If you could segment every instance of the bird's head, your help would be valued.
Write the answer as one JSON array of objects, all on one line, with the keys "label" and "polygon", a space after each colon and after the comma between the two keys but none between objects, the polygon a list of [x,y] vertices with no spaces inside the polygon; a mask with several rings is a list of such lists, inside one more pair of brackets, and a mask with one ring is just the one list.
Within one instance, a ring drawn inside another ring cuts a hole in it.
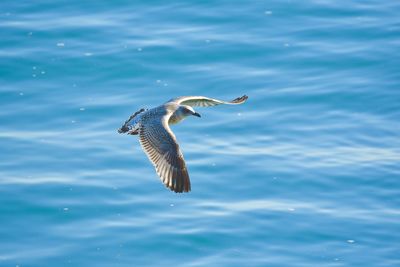
[{"label": "bird's head", "polygon": [[187,117],[188,116],[192,115],[194,116],[201,117],[201,115],[194,110],[191,106],[185,105],[181,105],[179,108],[183,116]]}]

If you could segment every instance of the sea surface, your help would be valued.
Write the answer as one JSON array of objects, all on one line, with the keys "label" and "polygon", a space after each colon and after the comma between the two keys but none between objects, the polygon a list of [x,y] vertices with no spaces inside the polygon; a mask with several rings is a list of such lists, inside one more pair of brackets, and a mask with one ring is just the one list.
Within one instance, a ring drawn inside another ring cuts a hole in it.
[{"label": "sea surface", "polygon": [[[384,267],[400,265],[400,2],[371,0],[345,1],[322,0],[308,1],[76,1],[28,1],[2,0],[0,4],[0,267],[34,267],[223,266],[292,266],[296,267],[343,266]],[[192,193],[176,194],[164,187],[140,146],[136,136],[119,135],[116,131],[130,115],[139,109],[155,107],[176,96],[201,95],[229,101],[244,94],[250,97],[244,105],[196,108],[203,118],[192,117],[172,127],[185,157],[192,183]]]}]

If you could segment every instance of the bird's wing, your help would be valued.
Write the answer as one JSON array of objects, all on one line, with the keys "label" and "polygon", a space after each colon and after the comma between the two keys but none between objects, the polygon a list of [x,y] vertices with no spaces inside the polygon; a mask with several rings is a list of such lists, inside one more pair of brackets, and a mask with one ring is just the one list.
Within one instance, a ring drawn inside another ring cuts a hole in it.
[{"label": "bird's wing", "polygon": [[156,116],[143,120],[139,129],[139,138],[141,146],[155,167],[157,173],[160,177],[162,181],[169,189],[178,193],[185,192],[189,192],[191,189],[190,180],[183,156],[175,137],[168,125],[168,120],[171,115],[165,115],[163,116]]},{"label": "bird's wing", "polygon": [[194,107],[205,107],[218,105],[223,104],[241,104],[245,102],[248,98],[247,94],[237,98],[231,101],[223,101],[215,99],[202,96],[184,96],[172,99],[167,102],[173,102],[177,104],[184,105],[186,105]]}]

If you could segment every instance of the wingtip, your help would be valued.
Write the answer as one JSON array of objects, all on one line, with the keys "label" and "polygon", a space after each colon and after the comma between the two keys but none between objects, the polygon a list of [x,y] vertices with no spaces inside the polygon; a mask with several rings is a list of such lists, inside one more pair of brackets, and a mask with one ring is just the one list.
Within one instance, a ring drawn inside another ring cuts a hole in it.
[{"label": "wingtip", "polygon": [[187,190],[175,190],[171,189],[171,191],[175,192],[177,194],[188,193],[191,191],[189,190],[185,191]]},{"label": "wingtip", "polygon": [[189,177],[188,176],[184,178],[184,180],[179,181],[179,185],[175,184],[174,184],[171,186],[166,185],[167,189],[168,188],[172,191],[178,194],[185,193],[189,193],[191,190],[191,186]]},{"label": "wingtip", "polygon": [[128,130],[129,132],[129,128],[125,125],[121,126],[117,131],[119,134],[126,133]]},{"label": "wingtip", "polygon": [[176,193],[177,194],[185,193],[189,193],[191,190],[190,186],[189,188],[182,188],[171,186],[171,187],[167,185],[165,185],[166,187],[167,188],[172,191]]},{"label": "wingtip", "polygon": [[168,175],[164,177],[162,175],[163,172],[157,172],[157,173],[161,179],[165,187],[172,191],[176,193],[189,193],[191,190],[191,184],[189,176],[186,168],[180,169],[174,168],[168,172],[166,173],[170,175]]},{"label": "wingtip", "polygon": [[245,102],[248,98],[248,97],[247,95],[243,95],[243,96],[237,98],[231,101],[231,103],[236,104],[240,104]]}]

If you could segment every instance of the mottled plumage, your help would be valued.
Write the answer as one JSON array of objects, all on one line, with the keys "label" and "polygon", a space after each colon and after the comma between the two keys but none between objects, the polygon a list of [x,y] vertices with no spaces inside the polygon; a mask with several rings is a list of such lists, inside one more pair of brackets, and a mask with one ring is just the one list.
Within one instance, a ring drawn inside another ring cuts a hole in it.
[{"label": "mottled plumage", "polygon": [[201,96],[185,96],[172,99],[162,105],[148,110],[142,109],[134,113],[117,132],[122,133],[126,133],[132,135],[139,135],[139,140],[142,147],[149,159],[155,167],[157,173],[165,185],[171,190],[178,193],[185,192],[189,192],[191,189],[190,181],[183,155],[180,149],[175,136],[168,125],[178,123],[188,116],[192,115],[201,117],[192,107],[204,107],[213,106],[221,104],[240,104],[245,102],[249,98],[245,95],[228,102]]}]

